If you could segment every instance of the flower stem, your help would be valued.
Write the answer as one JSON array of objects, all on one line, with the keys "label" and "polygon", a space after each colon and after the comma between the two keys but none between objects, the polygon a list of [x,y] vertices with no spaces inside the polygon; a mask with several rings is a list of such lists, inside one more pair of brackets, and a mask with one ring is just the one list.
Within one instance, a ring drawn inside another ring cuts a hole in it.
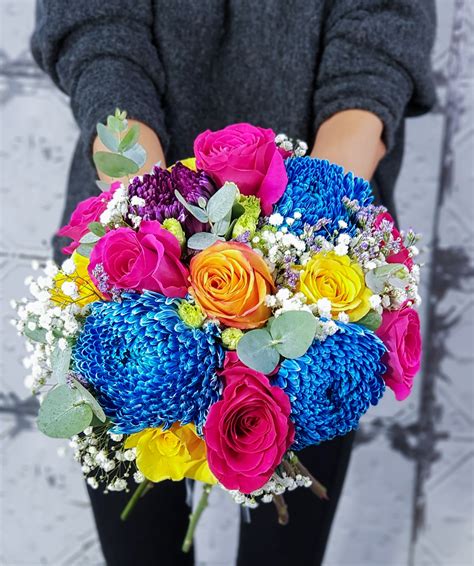
[{"label": "flower stem", "polygon": [[129,515],[142,495],[146,492],[148,487],[151,487],[152,482],[146,479],[140,483],[129,500],[127,504],[123,510],[120,516],[122,521],[126,521]]},{"label": "flower stem", "polygon": [[296,467],[299,472],[303,475],[310,478],[311,482],[310,489],[315,495],[321,499],[325,500],[329,500],[326,487],[318,481],[300,461],[295,454],[293,457],[293,463]]},{"label": "flower stem", "polygon": [[289,517],[288,508],[285,501],[284,497],[281,495],[273,495],[273,501],[277,510],[278,516],[278,523],[283,526],[287,525],[289,521]]},{"label": "flower stem", "polygon": [[182,551],[186,553],[189,552],[193,543],[193,539],[196,528],[200,518],[204,510],[208,504],[208,500],[212,487],[213,486],[209,484],[205,484],[203,487],[203,491],[197,506],[193,513],[190,514],[188,527],[183,543],[182,547]]}]

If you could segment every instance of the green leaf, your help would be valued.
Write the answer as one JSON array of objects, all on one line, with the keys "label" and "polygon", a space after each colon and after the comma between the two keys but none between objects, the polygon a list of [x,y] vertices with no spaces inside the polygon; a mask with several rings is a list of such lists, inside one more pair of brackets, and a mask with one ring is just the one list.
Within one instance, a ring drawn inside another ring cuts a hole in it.
[{"label": "green leaf", "polygon": [[137,143],[139,136],[140,132],[140,128],[138,124],[133,124],[130,128],[121,141],[118,147],[118,152],[122,153],[130,149]]},{"label": "green leaf", "polygon": [[147,158],[147,154],[145,150],[141,145],[137,143],[128,150],[123,153],[123,155],[134,162],[139,168],[143,167],[145,163]]},{"label": "green leaf", "polygon": [[103,424],[106,420],[106,416],[102,408],[93,395],[76,379],[72,378],[72,382],[74,387],[78,390],[82,398],[91,408],[94,414],[99,420]]},{"label": "green leaf", "polygon": [[97,187],[102,191],[100,192],[106,192],[110,190],[110,184],[100,180],[96,180],[95,183]]},{"label": "green leaf", "polygon": [[45,329],[41,328],[35,328],[35,330],[31,330],[28,328],[28,324],[26,324],[24,330],[23,329],[23,334],[33,341],[38,342],[45,344],[47,343],[46,339],[46,335],[47,331]]},{"label": "green leaf", "polygon": [[375,293],[379,294],[384,291],[385,284],[389,282],[390,278],[397,276],[401,278],[400,274],[406,274],[406,267],[402,264],[385,264],[387,265],[380,266],[366,273],[365,280],[368,287]]},{"label": "green leaf", "polygon": [[95,244],[100,238],[99,236],[91,232],[87,232],[84,236],[83,235],[79,241],[82,244]]},{"label": "green leaf", "polygon": [[114,132],[119,133],[120,133],[126,130],[128,125],[126,119],[122,119],[115,116],[108,116],[107,120],[107,124],[108,128]]},{"label": "green leaf", "polygon": [[117,152],[119,145],[119,141],[117,137],[108,127],[101,123],[97,123],[97,133],[100,140],[107,148],[113,152]]},{"label": "green leaf", "polygon": [[196,218],[203,223],[207,223],[209,219],[207,213],[197,206],[188,203],[181,194],[178,190],[175,190],[175,195],[178,201]]},{"label": "green leaf", "polygon": [[229,229],[231,221],[231,209],[226,216],[222,219],[215,223],[212,227],[212,231],[213,233],[218,235],[219,236],[225,236]]},{"label": "green leaf", "polygon": [[105,232],[105,227],[99,222],[93,222],[89,223],[88,228],[92,234],[93,234],[99,237],[99,238],[105,235],[106,231]]},{"label": "green leaf", "polygon": [[218,241],[222,241],[223,239],[214,234],[206,232],[200,232],[194,234],[188,239],[187,244],[188,248],[196,250],[201,250],[206,248],[212,245]]},{"label": "green leaf", "polygon": [[75,251],[80,255],[89,259],[94,246],[93,244],[81,244]]},{"label": "green leaf", "polygon": [[137,173],[139,169],[138,165],[130,159],[122,155],[105,152],[96,152],[93,156],[94,163],[98,169],[107,175],[113,178],[118,178]]},{"label": "green leaf", "polygon": [[317,320],[311,313],[304,311],[290,311],[282,314],[272,321],[270,329],[271,336],[275,343],[276,350],[284,357],[290,359],[294,359],[304,355],[313,342],[315,336],[317,325]]},{"label": "green leaf", "polygon": [[91,423],[93,416],[93,412],[90,406],[84,402],[78,390],[70,387],[66,384],[62,384],[55,387],[49,392],[40,407],[38,417],[38,426],[39,430],[48,436],[55,438],[68,438],[83,431]]},{"label": "green leaf", "polygon": [[233,205],[232,210],[232,220],[237,219],[244,214],[245,210],[245,209],[239,202],[235,202]]},{"label": "green leaf", "polygon": [[209,200],[207,206],[207,212],[209,217],[209,221],[214,223],[225,218],[232,209],[238,193],[237,184],[230,182],[226,182]]},{"label": "green leaf", "polygon": [[273,339],[267,329],[260,329],[247,332],[240,340],[237,347],[237,354],[241,361],[250,368],[265,374],[271,373],[277,366],[281,357],[273,345]]},{"label": "green leaf", "polygon": [[374,332],[381,326],[382,322],[382,316],[377,312],[372,310],[366,315],[361,319],[356,322]]},{"label": "green leaf", "polygon": [[52,376],[53,380],[60,384],[66,383],[66,377],[69,370],[71,358],[72,350],[70,347],[67,347],[62,351],[57,344],[53,351],[51,358]]}]

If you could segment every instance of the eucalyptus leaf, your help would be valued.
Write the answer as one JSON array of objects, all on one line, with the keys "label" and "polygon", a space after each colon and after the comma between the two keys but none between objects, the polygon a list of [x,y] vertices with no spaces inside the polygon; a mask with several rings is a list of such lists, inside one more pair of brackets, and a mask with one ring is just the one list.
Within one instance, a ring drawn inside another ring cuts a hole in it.
[{"label": "eucalyptus leaf", "polygon": [[81,244],[75,251],[77,252],[76,253],[84,257],[89,258],[92,252],[94,245],[92,244]]},{"label": "eucalyptus leaf", "polygon": [[200,196],[199,198],[198,196],[198,206],[203,209],[205,209],[207,205],[207,201],[204,197]]},{"label": "eucalyptus leaf", "polygon": [[105,227],[99,222],[93,222],[89,223],[88,228],[92,234],[93,234],[99,237],[99,238],[105,235],[106,231],[105,232]]},{"label": "eucalyptus leaf", "polygon": [[271,336],[275,343],[276,350],[284,357],[290,359],[294,359],[303,356],[311,345],[314,339],[317,327],[317,319],[310,313],[306,311],[288,311],[273,320],[270,329]]},{"label": "eucalyptus leaf", "polygon": [[66,377],[69,370],[71,358],[72,351],[70,347],[66,347],[63,351],[57,344],[53,351],[51,358],[52,377],[54,381],[60,384],[66,383]]},{"label": "eucalyptus leaf", "polygon": [[218,241],[223,239],[212,233],[204,232],[194,233],[188,240],[187,243],[188,248],[196,250],[202,250],[212,245]]},{"label": "eucalyptus leaf", "polygon": [[23,334],[33,341],[38,342],[45,344],[47,343],[46,336],[47,331],[43,328],[36,328],[32,330],[28,328],[28,324],[26,324],[24,330],[23,329]]},{"label": "eucalyptus leaf", "polygon": [[250,368],[265,374],[271,373],[277,366],[281,357],[273,345],[273,339],[270,333],[265,329],[259,329],[250,331],[244,334],[240,340],[237,347],[237,353],[240,360]]},{"label": "eucalyptus leaf", "polygon": [[202,223],[207,223],[209,219],[207,213],[197,206],[188,203],[181,194],[178,190],[175,190],[175,195],[177,199],[190,213]]},{"label": "eucalyptus leaf", "polygon": [[106,421],[106,416],[102,408],[93,395],[76,379],[72,378],[72,382],[74,387],[78,390],[82,398],[91,408],[94,414],[99,420],[102,424]]},{"label": "eucalyptus leaf", "polygon": [[119,141],[117,137],[108,127],[101,123],[97,123],[97,133],[100,140],[110,151],[115,152],[118,150],[119,145]]},{"label": "eucalyptus leaf", "polygon": [[127,120],[114,116],[108,116],[107,121],[107,126],[113,131],[117,133],[120,133],[126,130],[128,126]]},{"label": "eucalyptus leaf", "polygon": [[100,238],[99,236],[91,232],[87,232],[84,236],[83,235],[79,241],[82,244],[95,244]]},{"label": "eucalyptus leaf", "polygon": [[214,223],[225,218],[232,209],[238,193],[237,184],[230,182],[226,182],[209,200],[207,206],[207,212],[209,217],[209,221]]},{"label": "eucalyptus leaf", "polygon": [[40,407],[38,415],[38,426],[39,430],[48,436],[55,438],[68,438],[83,431],[91,423],[93,416],[93,412],[90,406],[84,402],[79,391],[70,387],[66,384],[62,384],[53,388],[45,398]]},{"label": "eucalyptus leaf", "polygon": [[220,236],[225,236],[227,233],[229,229],[231,221],[231,215],[232,211],[230,209],[228,213],[223,219],[222,219],[215,223],[212,227],[212,232]]},{"label": "eucalyptus leaf", "polygon": [[93,156],[94,163],[98,169],[107,175],[113,178],[118,178],[137,173],[139,169],[138,165],[130,159],[122,155],[105,152],[96,152]]},{"label": "eucalyptus leaf", "polygon": [[106,192],[110,190],[110,184],[100,180],[96,180],[95,183],[97,187],[102,191],[100,192]]},{"label": "eucalyptus leaf", "polygon": [[140,132],[140,128],[137,124],[133,124],[120,142],[118,146],[118,152],[122,153],[130,149],[137,143],[139,136]]},{"label": "eucalyptus leaf", "polygon": [[143,167],[145,163],[147,158],[147,154],[144,148],[140,144],[136,143],[136,144],[122,154],[125,156],[125,157],[133,161],[139,168]]},{"label": "eucalyptus leaf", "polygon": [[383,292],[385,285],[389,280],[390,278],[402,273],[406,272],[403,264],[398,264],[387,264],[376,268],[367,272],[365,277],[366,285],[375,293],[379,294]]},{"label": "eucalyptus leaf", "polygon": [[358,320],[357,324],[361,325],[367,328],[372,331],[376,331],[380,327],[382,323],[382,316],[375,311],[371,310],[363,318]]},{"label": "eucalyptus leaf", "polygon": [[147,158],[147,153],[145,149],[139,144],[137,143],[129,149],[123,153],[123,156],[129,159],[135,163],[140,169],[145,165]]}]

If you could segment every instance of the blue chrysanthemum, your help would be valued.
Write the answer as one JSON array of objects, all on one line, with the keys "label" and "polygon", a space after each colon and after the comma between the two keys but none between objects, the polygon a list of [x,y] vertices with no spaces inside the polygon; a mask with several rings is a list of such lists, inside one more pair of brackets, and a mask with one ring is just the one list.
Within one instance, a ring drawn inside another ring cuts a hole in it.
[{"label": "blue chrysanthemum", "polygon": [[286,217],[293,217],[295,212],[301,213],[301,219],[296,220],[292,225],[292,232],[301,233],[305,223],[315,225],[319,219],[325,218],[331,221],[319,233],[327,236],[327,229],[331,233],[338,228],[338,221],[343,219],[348,225],[346,232],[352,232],[355,226],[355,216],[349,212],[343,202],[344,196],[351,200],[357,200],[360,206],[366,206],[373,201],[372,191],[369,183],[361,178],[355,177],[350,173],[344,174],[343,168],[327,161],[308,157],[287,159],[285,164],[288,176],[288,185],[283,195],[275,207],[275,211]]},{"label": "blue chrysanthemum", "polygon": [[343,435],[356,428],[360,418],[368,409],[371,404],[375,406],[384,392],[385,386],[382,377],[386,367],[380,362],[386,348],[380,339],[372,332],[356,324],[344,324],[337,322],[339,330],[323,342],[315,341],[306,354],[295,360],[283,360],[274,383],[283,388],[289,397],[292,408],[291,417],[295,424],[295,440],[293,448],[299,450],[307,446],[328,440],[338,435]]},{"label": "blue chrysanthemum", "polygon": [[224,351],[216,340],[217,326],[211,324],[202,329],[192,328],[184,324],[177,313],[178,301],[148,291],[142,294],[124,294],[122,302],[95,302],[73,351],[74,369],[79,372],[96,391],[98,400],[107,415],[114,423],[116,432],[131,433],[147,427],[169,426],[178,421],[184,424],[194,422],[199,428],[204,422],[211,404],[218,400],[220,383],[215,371],[223,365]]}]

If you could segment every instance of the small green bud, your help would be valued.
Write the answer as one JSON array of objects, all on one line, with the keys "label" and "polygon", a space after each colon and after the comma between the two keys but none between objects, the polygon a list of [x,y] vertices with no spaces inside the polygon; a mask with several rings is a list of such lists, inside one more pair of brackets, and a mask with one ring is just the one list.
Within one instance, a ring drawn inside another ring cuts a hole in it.
[{"label": "small green bud", "polygon": [[167,230],[175,236],[179,242],[182,247],[186,242],[186,237],[182,227],[180,223],[177,219],[169,218],[164,220],[162,224],[163,228]]},{"label": "small green bud", "polygon": [[230,350],[236,350],[238,344],[240,340],[244,334],[241,329],[235,328],[226,328],[221,335],[221,339],[224,346]]},{"label": "small green bud", "polygon": [[206,318],[199,306],[190,303],[186,301],[182,301],[178,308],[178,314],[185,324],[191,327],[195,328],[199,328],[202,324]]}]

